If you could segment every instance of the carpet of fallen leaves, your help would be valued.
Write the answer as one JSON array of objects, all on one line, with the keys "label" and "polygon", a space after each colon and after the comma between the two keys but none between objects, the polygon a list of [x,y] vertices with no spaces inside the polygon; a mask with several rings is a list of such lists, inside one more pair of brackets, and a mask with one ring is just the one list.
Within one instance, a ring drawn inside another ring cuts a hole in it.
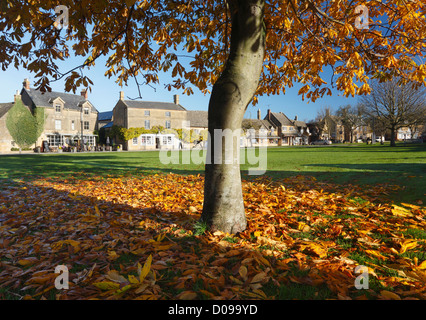
[{"label": "carpet of fallen leaves", "polygon": [[[132,178],[94,177],[65,179],[55,178],[41,178],[4,187],[0,191],[0,298],[14,297],[18,299],[277,299],[281,287],[294,285],[300,290],[310,287],[320,291],[325,289],[332,294],[330,299],[426,299],[426,241],[423,233],[426,228],[425,209],[419,205],[405,204],[397,206],[385,200],[389,192],[397,192],[398,187],[386,185],[367,187],[348,185],[338,187],[304,176],[282,179],[261,178],[243,182],[243,187],[248,224],[247,230],[236,235],[206,232],[198,221],[202,209],[204,176],[186,176],[170,174]],[[370,289],[356,289],[354,285],[356,277],[355,267],[362,264],[368,267]],[[55,289],[55,268],[59,265],[66,265],[69,271],[69,289]]]}]

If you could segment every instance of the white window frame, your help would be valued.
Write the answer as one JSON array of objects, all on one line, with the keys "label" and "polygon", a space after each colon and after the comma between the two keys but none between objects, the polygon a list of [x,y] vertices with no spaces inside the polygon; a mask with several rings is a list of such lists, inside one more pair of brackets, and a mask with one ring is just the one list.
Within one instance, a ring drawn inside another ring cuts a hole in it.
[{"label": "white window frame", "polygon": [[144,124],[144,128],[146,129],[150,129],[150,120],[145,120]]},{"label": "white window frame", "polygon": [[62,121],[57,119],[55,119],[55,130],[62,130]]},{"label": "white window frame", "polygon": [[75,122],[73,119],[71,122],[71,130],[75,130]]},{"label": "white window frame", "polygon": [[62,109],[62,108],[61,104],[55,104],[55,112],[57,113],[61,113]]},{"label": "white window frame", "polygon": [[166,135],[168,136],[163,136],[162,139],[162,144],[165,145],[171,145],[173,144],[173,140],[171,135]]},{"label": "white window frame", "polygon": [[86,130],[90,130],[90,122],[88,121],[84,121],[83,124],[83,129]]},{"label": "white window frame", "polygon": [[141,145],[154,145],[154,140],[155,140],[153,135],[141,135]]},{"label": "white window frame", "polygon": [[145,110],[144,113],[145,116],[150,116],[150,110]]},{"label": "white window frame", "polygon": [[134,137],[132,140],[132,144],[134,145],[138,145],[138,137]]},{"label": "white window frame", "polygon": [[165,123],[165,129],[171,129],[171,121],[170,120],[166,120]]}]

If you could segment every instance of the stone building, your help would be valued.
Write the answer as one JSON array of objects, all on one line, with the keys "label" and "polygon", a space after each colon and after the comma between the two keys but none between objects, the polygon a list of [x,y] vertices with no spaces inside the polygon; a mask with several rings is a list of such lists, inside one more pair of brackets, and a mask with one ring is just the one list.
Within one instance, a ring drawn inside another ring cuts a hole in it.
[{"label": "stone building", "polygon": [[57,92],[48,92],[42,93],[41,91],[31,88],[29,80],[25,79],[21,93],[21,98],[24,104],[31,109],[38,107],[44,108],[45,114],[45,122],[44,129],[36,144],[37,146],[41,146],[43,141],[47,141],[50,147],[54,149],[61,146],[78,145],[84,145],[85,149],[96,145],[96,137],[94,133],[96,126],[98,111],[88,99],[88,95],[87,90],[82,90],[80,95]]},{"label": "stone building", "polygon": [[[161,102],[134,100],[125,100],[123,91],[121,91],[117,102],[113,110],[113,124],[127,129],[132,128],[140,128],[151,129],[155,127],[161,127],[165,129],[180,129],[185,127],[187,122],[187,111],[179,102],[179,96],[175,94],[173,102]],[[158,134],[142,135],[128,141],[120,141],[116,139],[116,144],[122,144],[124,149],[129,151],[136,150],[143,150],[157,148],[160,146],[168,146],[172,148],[175,144],[174,134],[160,136],[158,131]]]}]

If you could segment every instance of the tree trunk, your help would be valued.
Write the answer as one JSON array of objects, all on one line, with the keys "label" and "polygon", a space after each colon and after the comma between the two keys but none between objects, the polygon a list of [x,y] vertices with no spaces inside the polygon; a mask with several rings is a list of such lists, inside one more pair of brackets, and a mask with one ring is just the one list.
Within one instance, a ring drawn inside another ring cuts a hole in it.
[{"label": "tree trunk", "polygon": [[228,1],[232,24],[230,52],[224,71],[213,87],[208,110],[208,129],[209,133],[207,158],[205,172],[204,202],[201,220],[207,223],[212,231],[217,230],[233,234],[245,230],[246,226],[246,220],[243,201],[239,161],[240,139],[240,133],[243,117],[247,107],[254,95],[258,85],[261,72],[263,67],[265,34],[263,20],[263,14],[264,0],[232,0]]},{"label": "tree trunk", "polygon": [[396,131],[395,127],[392,127],[391,130],[390,142],[390,146],[395,147],[396,145]]}]

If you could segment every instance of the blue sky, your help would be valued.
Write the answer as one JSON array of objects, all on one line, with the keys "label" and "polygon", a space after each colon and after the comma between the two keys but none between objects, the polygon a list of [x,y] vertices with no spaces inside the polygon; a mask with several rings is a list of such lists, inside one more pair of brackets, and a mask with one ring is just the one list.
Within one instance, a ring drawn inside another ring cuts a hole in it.
[{"label": "blue sky", "polygon": [[[293,88],[288,88],[285,95],[267,96],[259,97],[259,103],[255,106],[249,105],[245,117],[254,119],[257,115],[257,109],[261,110],[262,118],[266,115],[268,108],[273,112],[284,112],[291,120],[297,115],[299,120],[309,121],[315,118],[318,110],[325,106],[329,106],[335,110],[340,106],[348,104],[356,104],[359,98],[345,98],[336,90],[333,91],[333,96],[327,96],[314,102],[302,101],[302,97],[297,94],[300,86],[296,84]],[[96,66],[83,72],[95,83],[92,87],[92,91],[89,95],[89,99],[100,112],[112,110],[116,103],[119,97],[119,91],[124,91],[126,97],[134,98],[138,96],[138,90],[132,78],[128,83],[128,86],[122,88],[117,84],[113,78],[109,79],[104,76],[105,68],[103,64],[97,61]],[[209,96],[203,94],[194,88],[194,94],[190,96],[184,95],[179,91],[175,90],[169,91],[165,89],[163,84],[168,81],[168,74],[160,76],[160,85],[155,86],[155,90],[148,86],[141,87],[141,93],[144,101],[152,101],[173,102],[173,94],[178,94],[180,98],[180,104],[188,110],[207,110],[209,100]],[[8,70],[0,72],[0,102],[9,102],[13,101],[13,96],[17,90],[21,90],[23,80],[28,77],[32,84],[35,82],[34,75],[23,69],[17,70],[12,66]],[[81,64],[81,59],[71,58],[61,66],[61,72],[65,72],[72,68]],[[59,81],[51,84],[53,91],[64,92],[64,81]],[[330,77],[325,78],[326,82]]]}]

